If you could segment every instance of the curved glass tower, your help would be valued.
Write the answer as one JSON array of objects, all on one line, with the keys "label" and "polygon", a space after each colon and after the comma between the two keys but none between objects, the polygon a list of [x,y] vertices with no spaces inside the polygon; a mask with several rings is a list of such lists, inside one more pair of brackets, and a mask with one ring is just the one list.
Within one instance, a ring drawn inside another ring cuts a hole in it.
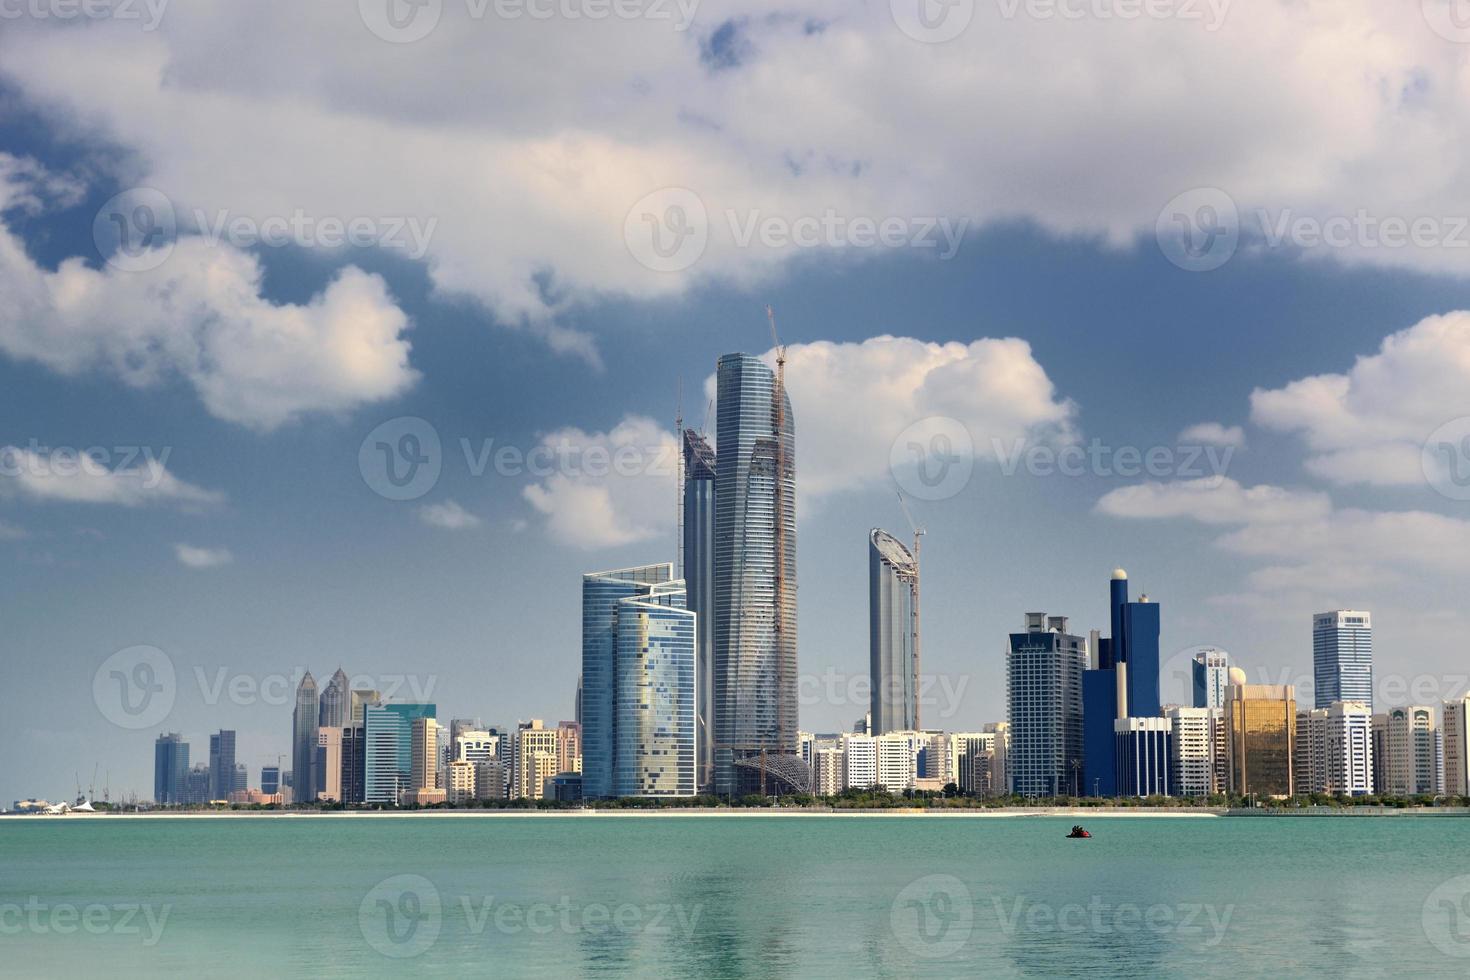
[{"label": "curved glass tower", "polygon": [[727,353],[717,365],[717,451],[715,489],[714,606],[715,791],[728,794],[739,790],[734,762],[739,757],[798,752],[796,622],[794,422],[788,397],[771,370],[757,356]]},{"label": "curved glass tower", "polygon": [[916,730],[918,725],[915,650],[917,608],[918,564],[911,551],[894,536],[880,529],[873,529],[869,541],[871,734]]},{"label": "curved glass tower", "polygon": [[653,587],[646,596],[626,598],[617,603],[617,657],[615,666],[613,796],[693,796],[696,791],[696,614],[685,608],[686,596],[682,580]]}]

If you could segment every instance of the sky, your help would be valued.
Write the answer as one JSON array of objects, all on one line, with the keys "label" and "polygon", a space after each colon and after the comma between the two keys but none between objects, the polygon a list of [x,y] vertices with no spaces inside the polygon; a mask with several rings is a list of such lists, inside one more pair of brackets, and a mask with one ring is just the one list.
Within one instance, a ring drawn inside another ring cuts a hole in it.
[{"label": "sky", "polygon": [[866,711],[868,530],[911,534],[896,489],[923,528],[925,725],[963,731],[1004,717],[1004,643],[1029,610],[1069,616],[1077,633],[1104,626],[1111,569],[1162,605],[1165,700],[1178,699],[1181,665],[1203,644],[1226,649],[1255,682],[1294,683],[1310,699],[1312,613],[1354,607],[1374,614],[1377,705],[1440,702],[1470,689],[1463,582],[1470,567],[1470,177],[1460,145],[1470,118],[1470,38],[1447,3],[1042,0],[747,3],[740,14],[688,0],[296,3],[34,2],[0,16],[0,658],[0,798],[152,795],[153,738],[177,730],[205,760],[210,731],[234,728],[251,778],[289,752],[292,692],[305,669],[323,683],[339,666],[360,684],[490,723],[571,718],[580,657],[580,575],[677,557],[674,418],[714,433],[710,375],[723,352],[775,356],[765,306],[775,310],[797,431],[801,727],[844,731]]}]

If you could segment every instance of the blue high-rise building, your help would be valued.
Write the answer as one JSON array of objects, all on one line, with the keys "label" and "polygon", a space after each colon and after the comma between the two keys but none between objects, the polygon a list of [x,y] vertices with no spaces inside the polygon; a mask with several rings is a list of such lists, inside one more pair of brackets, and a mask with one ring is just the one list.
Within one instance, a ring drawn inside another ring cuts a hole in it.
[{"label": "blue high-rise building", "polygon": [[683,581],[653,586],[646,595],[625,598],[617,602],[612,795],[656,797],[694,796],[697,791],[697,707],[696,614],[687,609]]},{"label": "blue high-rise building", "polygon": [[160,734],[155,742],[155,763],[154,802],[161,805],[178,805],[186,802],[186,778],[190,769],[189,760],[190,748],[179,733]]},{"label": "blue high-rise building", "polygon": [[682,510],[683,528],[681,573],[686,583],[688,609],[696,614],[697,704],[699,788],[713,789],[714,730],[714,542],[716,455],[703,436],[688,428],[683,434],[683,471]]},{"label": "blue high-rise building", "polygon": [[1117,715],[1118,689],[1118,673],[1110,666],[1084,670],[1082,679],[1084,767],[1081,791],[1083,795],[1110,797],[1117,795],[1114,727]]},{"label": "blue high-rise building", "polygon": [[751,784],[741,776],[754,770],[736,765],[741,760],[761,758],[760,771],[785,769],[792,760],[800,767],[797,692],[797,619],[794,419],[787,394],[777,376],[759,358],[745,354],[726,354],[717,363],[717,451],[715,489],[714,620],[714,656],[715,788],[720,794],[739,792]]},{"label": "blue high-rise building", "polygon": [[363,803],[397,805],[400,792],[412,787],[413,721],[419,718],[433,718],[437,716],[437,706],[432,703],[393,703],[368,704],[364,706],[363,747],[364,790]]},{"label": "blue high-rise building", "polygon": [[315,801],[317,783],[315,767],[320,711],[317,684],[309,671],[304,674],[296,690],[292,729],[292,759],[293,765],[291,782],[294,802]]},{"label": "blue high-rise building", "polygon": [[1171,795],[1174,790],[1174,779],[1171,771],[1172,743],[1172,721],[1166,717],[1122,717],[1115,722],[1117,780],[1117,795],[1138,797],[1156,795]]},{"label": "blue high-rise building", "polygon": [[1160,687],[1160,607],[1145,595],[1139,601],[1126,603],[1123,607],[1124,641],[1124,659],[1127,663],[1128,717],[1158,717],[1161,712]]},{"label": "blue high-rise building", "polygon": [[1083,714],[1082,677],[1086,662],[1086,640],[1068,632],[1068,618],[1032,612],[1026,614],[1026,632],[1010,634],[1007,661],[1007,716],[1010,726],[1011,745],[1007,760],[1008,779],[1014,793],[1026,796],[1080,795],[1083,763]]},{"label": "blue high-rise building", "polygon": [[1210,648],[1199,651],[1192,659],[1193,707],[1224,708],[1229,680],[1229,655],[1224,651]]},{"label": "blue high-rise building", "polygon": [[1373,671],[1371,614],[1365,611],[1351,610],[1337,610],[1313,615],[1314,704],[1316,708],[1328,707],[1335,701],[1357,701],[1367,704],[1371,711],[1373,703]]},{"label": "blue high-rise building", "polygon": [[1128,575],[1121,567],[1111,573],[1109,602],[1112,637],[1097,638],[1093,666],[1083,677],[1085,780],[1083,792],[1107,797],[1125,790],[1116,777],[1121,770],[1117,753],[1116,722],[1132,717],[1153,718],[1162,712],[1159,688],[1161,663],[1160,650],[1160,608],[1145,595],[1136,602],[1129,602]]},{"label": "blue high-rise building", "polygon": [[673,582],[673,564],[661,563],[586,574],[582,584],[582,695],[581,702],[583,795],[587,798],[604,798],[614,796],[614,770],[617,747],[618,622],[619,604],[624,599],[647,596],[653,589]]}]

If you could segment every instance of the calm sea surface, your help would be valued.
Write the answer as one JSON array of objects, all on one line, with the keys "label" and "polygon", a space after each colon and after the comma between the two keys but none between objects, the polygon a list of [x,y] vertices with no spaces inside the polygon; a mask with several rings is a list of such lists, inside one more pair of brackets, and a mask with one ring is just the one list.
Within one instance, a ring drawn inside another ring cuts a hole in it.
[{"label": "calm sea surface", "polygon": [[1092,841],[1064,840],[1068,819],[613,817],[533,818],[0,819],[0,975],[365,975],[813,977],[1007,976],[1079,977],[1307,975],[1466,975],[1470,968],[1470,820],[1447,818],[1088,819]]}]

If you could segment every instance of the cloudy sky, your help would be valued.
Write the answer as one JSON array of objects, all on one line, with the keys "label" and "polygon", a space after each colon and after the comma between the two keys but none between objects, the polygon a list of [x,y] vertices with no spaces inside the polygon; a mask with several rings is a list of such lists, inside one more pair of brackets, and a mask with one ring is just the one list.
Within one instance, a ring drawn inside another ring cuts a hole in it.
[{"label": "cloudy sky", "polygon": [[691,0],[479,0],[65,4],[41,0],[0,14],[0,565],[4,588],[0,800],[72,794],[76,781],[151,796],[152,738],[180,730],[204,756],[210,730],[234,727],[251,774],[289,750],[290,692],[303,669],[437,701],[442,717],[570,718],[579,660],[579,574],[675,557],[674,417],[712,428],[709,377],[721,352],[770,354],[769,303],[785,343],[798,437],[802,727],[844,729],[866,709],[866,531],[908,532],[894,489],[904,487],[924,537],[926,722],[958,730],[1003,717],[1005,635],[1029,609],[1069,615],[1080,632],[1103,623],[1111,567],[1162,603],[1165,655],[1211,643],[1266,682],[1310,675],[1310,614],[1350,606],[1374,612],[1380,703],[1438,700],[1466,689],[1464,576],[1470,571],[1470,112],[1470,35],[1450,0],[1386,4],[1372,0],[913,0],[744,4],[739,15]]}]

